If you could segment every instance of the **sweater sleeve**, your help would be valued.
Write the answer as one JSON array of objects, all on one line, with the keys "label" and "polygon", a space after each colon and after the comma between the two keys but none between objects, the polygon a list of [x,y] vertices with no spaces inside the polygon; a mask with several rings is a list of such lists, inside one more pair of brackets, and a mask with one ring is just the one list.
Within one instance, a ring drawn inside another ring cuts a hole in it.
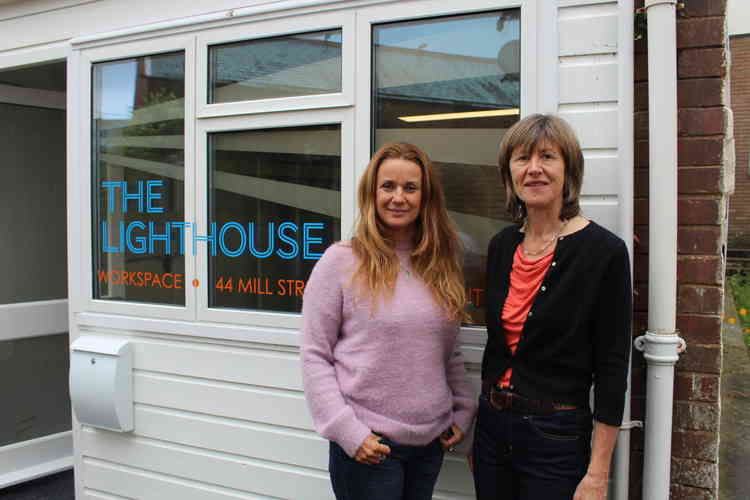
[{"label": "sweater sleeve", "polygon": [[342,395],[337,378],[334,363],[334,349],[339,337],[342,320],[343,294],[340,278],[340,261],[335,255],[343,250],[339,245],[334,245],[327,250],[315,266],[306,285],[303,300],[302,316],[303,320],[301,353],[304,390],[315,428],[322,436],[339,444],[351,457],[370,433],[370,429],[359,420]]},{"label": "sweater sleeve", "polygon": [[593,333],[594,349],[594,418],[599,422],[618,427],[622,420],[632,333],[631,329],[632,295],[629,260],[627,250],[623,241],[618,241],[618,245],[609,260],[600,288]]},{"label": "sweater sleeve", "polygon": [[453,347],[453,349],[447,364],[447,380],[453,395],[453,421],[466,435],[470,428],[474,418],[477,408],[477,400],[472,386],[467,377],[463,357],[456,342]]}]

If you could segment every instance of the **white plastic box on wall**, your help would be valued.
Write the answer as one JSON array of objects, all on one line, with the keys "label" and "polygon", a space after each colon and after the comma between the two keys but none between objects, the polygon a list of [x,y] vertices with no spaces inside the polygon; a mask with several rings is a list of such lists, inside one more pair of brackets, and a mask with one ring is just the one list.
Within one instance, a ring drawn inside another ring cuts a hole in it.
[{"label": "white plastic box on wall", "polygon": [[71,401],[78,421],[83,424],[119,432],[133,431],[132,349],[129,340],[103,337],[83,336],[75,340],[71,346],[70,377]]}]

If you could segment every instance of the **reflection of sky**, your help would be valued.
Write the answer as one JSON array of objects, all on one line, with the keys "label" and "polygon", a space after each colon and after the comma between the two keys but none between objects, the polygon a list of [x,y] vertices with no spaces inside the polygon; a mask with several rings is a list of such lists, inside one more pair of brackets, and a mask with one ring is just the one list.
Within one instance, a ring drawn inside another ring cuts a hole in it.
[{"label": "reflection of sky", "polygon": [[137,60],[125,61],[98,65],[96,69],[99,74],[97,91],[100,97],[97,117],[104,119],[116,119],[120,120],[131,119],[134,105],[135,93],[135,86],[137,71]]},{"label": "reflection of sky", "polygon": [[374,43],[381,45],[424,50],[434,52],[475,57],[496,58],[501,47],[510,41],[520,39],[520,21],[506,19],[501,33],[497,31],[498,14],[480,14],[460,17],[397,23],[374,29]]}]

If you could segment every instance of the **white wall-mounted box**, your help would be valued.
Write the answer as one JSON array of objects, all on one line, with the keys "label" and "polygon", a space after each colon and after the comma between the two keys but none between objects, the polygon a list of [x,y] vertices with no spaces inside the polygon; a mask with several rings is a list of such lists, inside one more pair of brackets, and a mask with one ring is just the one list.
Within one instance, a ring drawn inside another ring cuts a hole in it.
[{"label": "white wall-mounted box", "polygon": [[132,377],[133,355],[129,340],[108,337],[82,336],[75,340],[71,346],[70,377],[71,400],[78,421],[83,424],[119,432],[128,432],[133,430],[133,398]]}]

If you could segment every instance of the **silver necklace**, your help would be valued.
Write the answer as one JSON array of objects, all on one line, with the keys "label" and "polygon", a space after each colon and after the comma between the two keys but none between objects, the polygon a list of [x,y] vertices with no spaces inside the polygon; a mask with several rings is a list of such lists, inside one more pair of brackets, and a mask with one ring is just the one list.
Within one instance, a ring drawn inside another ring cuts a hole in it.
[{"label": "silver necklace", "polygon": [[[565,219],[562,225],[559,230],[555,233],[553,237],[546,242],[542,248],[536,251],[528,251],[522,242],[521,248],[525,256],[532,257],[540,255],[547,251],[551,244],[560,237],[570,219]],[[524,232],[527,228],[526,222],[524,225]],[[525,237],[524,240],[525,243]]]}]

